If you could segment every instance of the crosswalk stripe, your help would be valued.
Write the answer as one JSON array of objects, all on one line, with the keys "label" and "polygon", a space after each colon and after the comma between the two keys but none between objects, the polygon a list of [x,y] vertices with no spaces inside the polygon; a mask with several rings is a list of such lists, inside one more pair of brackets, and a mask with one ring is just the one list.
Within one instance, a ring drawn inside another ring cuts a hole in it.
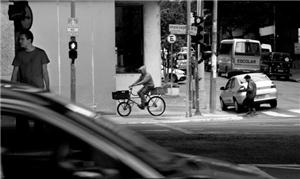
[{"label": "crosswalk stripe", "polygon": [[296,113],[300,113],[300,109],[290,109],[292,110],[288,110],[288,111]]},{"label": "crosswalk stripe", "polygon": [[295,117],[297,116],[291,115],[289,115],[276,112],[270,111],[264,111],[266,112],[261,112],[267,115],[278,117]]}]

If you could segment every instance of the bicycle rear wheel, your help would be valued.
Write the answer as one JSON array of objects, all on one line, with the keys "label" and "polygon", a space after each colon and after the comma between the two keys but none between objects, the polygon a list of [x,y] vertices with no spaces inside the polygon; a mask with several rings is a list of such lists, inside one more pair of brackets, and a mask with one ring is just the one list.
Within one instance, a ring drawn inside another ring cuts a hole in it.
[{"label": "bicycle rear wheel", "polygon": [[154,116],[159,116],[163,114],[165,110],[166,106],[165,101],[159,96],[155,96],[151,97],[148,101],[148,104],[147,109],[150,114]]},{"label": "bicycle rear wheel", "polygon": [[117,107],[117,111],[120,116],[128,116],[131,112],[131,108],[130,104],[129,104],[126,102],[122,102],[120,103],[119,103]]}]

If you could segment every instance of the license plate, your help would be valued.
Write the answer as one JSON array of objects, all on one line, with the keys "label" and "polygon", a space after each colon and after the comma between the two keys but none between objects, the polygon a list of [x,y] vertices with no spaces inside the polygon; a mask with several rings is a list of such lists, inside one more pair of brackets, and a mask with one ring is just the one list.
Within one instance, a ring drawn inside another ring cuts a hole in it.
[{"label": "license plate", "polygon": [[278,72],[283,72],[283,70],[278,70]]}]

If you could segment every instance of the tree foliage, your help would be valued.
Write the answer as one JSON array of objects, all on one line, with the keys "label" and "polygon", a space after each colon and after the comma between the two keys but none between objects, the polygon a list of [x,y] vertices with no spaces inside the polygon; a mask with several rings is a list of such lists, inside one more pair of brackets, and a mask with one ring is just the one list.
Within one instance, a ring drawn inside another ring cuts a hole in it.
[{"label": "tree foliage", "polygon": [[[171,1],[173,2],[167,1],[161,1],[160,5],[161,9],[161,42],[162,48],[170,49],[170,45],[167,41],[167,37],[170,33],[169,32],[169,24],[186,24],[186,2],[176,1]],[[177,39],[176,43],[174,45],[174,51],[178,51],[180,47],[185,46],[186,46],[186,36],[184,35],[176,35]]]}]

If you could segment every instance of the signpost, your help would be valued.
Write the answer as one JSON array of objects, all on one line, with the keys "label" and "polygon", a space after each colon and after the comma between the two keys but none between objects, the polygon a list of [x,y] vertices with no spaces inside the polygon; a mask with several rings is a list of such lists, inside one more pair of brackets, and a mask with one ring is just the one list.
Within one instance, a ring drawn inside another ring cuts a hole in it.
[{"label": "signpost", "polygon": [[73,17],[69,18],[68,19],[67,32],[68,32],[70,36],[78,36],[79,31],[78,20],[77,18]]},{"label": "signpost", "polygon": [[[169,29],[170,33],[175,34],[181,35],[185,35],[187,34],[186,25],[176,24],[169,24]],[[196,36],[197,32],[197,27],[193,26],[191,26],[190,29],[190,35],[195,36]]]},{"label": "signpost", "polygon": [[[171,72],[170,78],[171,76],[170,82],[171,80],[171,90],[173,93],[172,87],[173,89],[173,42],[174,44],[176,40],[176,36],[174,34],[170,34],[167,38],[168,41],[171,45],[171,53],[170,58],[171,64],[170,62],[171,66],[171,70],[170,74]],[[168,76],[169,74],[169,68],[167,74]]]},{"label": "signpost", "polygon": [[[68,19],[68,27],[67,29],[70,35],[71,35],[70,39],[72,40],[76,40],[75,36],[73,35],[78,35],[78,21],[75,17],[75,2],[73,1],[71,1],[71,18]],[[71,100],[72,102],[76,102],[76,70],[75,66],[74,59],[72,59],[71,66],[71,84],[70,89],[71,87]]]}]

